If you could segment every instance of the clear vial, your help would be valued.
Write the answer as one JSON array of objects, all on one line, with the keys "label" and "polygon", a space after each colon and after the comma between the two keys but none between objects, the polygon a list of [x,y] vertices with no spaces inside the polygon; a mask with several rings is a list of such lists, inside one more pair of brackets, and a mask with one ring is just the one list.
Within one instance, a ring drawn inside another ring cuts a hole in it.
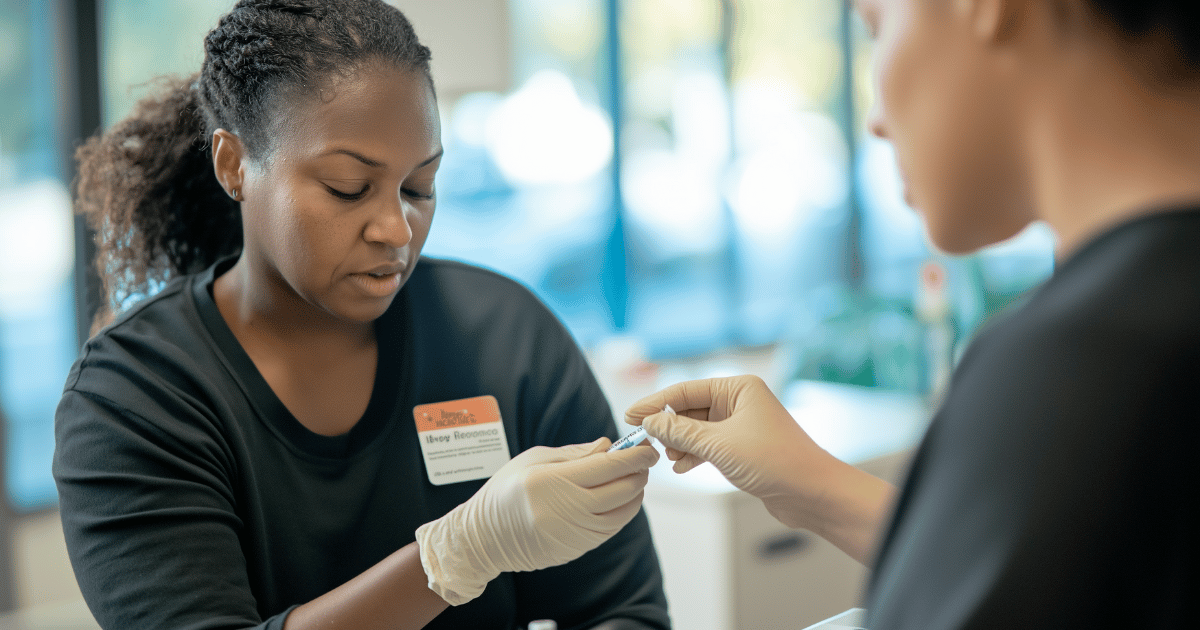
[{"label": "clear vial", "polygon": [[556,621],[550,620],[536,620],[530,622],[526,630],[557,630],[557,625]]}]

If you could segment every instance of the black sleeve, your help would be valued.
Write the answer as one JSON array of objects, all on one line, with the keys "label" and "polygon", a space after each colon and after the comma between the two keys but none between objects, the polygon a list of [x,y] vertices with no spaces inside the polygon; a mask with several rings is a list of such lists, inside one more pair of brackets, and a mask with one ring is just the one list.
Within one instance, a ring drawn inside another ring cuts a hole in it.
[{"label": "black sleeve", "polygon": [[1192,519],[1182,516],[1198,491],[1191,455],[1197,433],[1196,379],[1195,358],[1181,357],[1142,338],[1108,334],[1083,324],[996,338],[977,345],[960,366],[951,393],[921,447],[880,555],[868,597],[869,627],[879,630],[910,629],[1076,627],[1181,627],[1179,585],[1190,584],[1195,598],[1194,564],[1198,558]]},{"label": "black sleeve", "polygon": [[[257,612],[239,539],[240,520],[235,513],[236,496],[232,489],[233,462],[219,437],[199,414],[184,418],[183,405],[165,403],[158,409],[145,408],[136,413],[96,394],[67,389],[56,411],[56,447],[53,466],[69,555],[85,600],[100,625],[105,629],[164,628],[183,630],[250,628],[281,630],[286,612],[263,621]],[[153,399],[171,400],[169,393],[159,392],[160,396],[137,397],[148,406]]]},{"label": "black sleeve", "polygon": [[[555,619],[563,630],[597,628],[608,630],[665,629],[670,627],[660,569],[645,512],[641,511],[622,531],[596,549],[565,565],[535,572],[514,574],[518,600],[518,615],[522,620]],[[537,316],[544,320],[530,365],[523,367],[527,376],[524,398],[530,411],[530,425],[536,427],[535,443],[554,445],[588,442],[601,436],[616,437],[616,428],[611,409],[585,359],[566,329],[539,304]]]}]

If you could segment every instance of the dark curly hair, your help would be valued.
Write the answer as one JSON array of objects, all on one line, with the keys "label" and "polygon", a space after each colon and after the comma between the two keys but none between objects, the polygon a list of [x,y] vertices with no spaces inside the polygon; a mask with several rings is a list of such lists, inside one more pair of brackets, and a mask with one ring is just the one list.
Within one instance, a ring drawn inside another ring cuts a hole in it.
[{"label": "dark curly hair", "polygon": [[319,85],[336,73],[348,72],[370,60],[385,60],[429,77],[430,50],[422,45],[402,12],[380,0],[240,0],[205,38],[205,58],[200,73],[185,79],[167,80],[163,91],[141,101],[132,115],[77,149],[78,175],[75,184],[75,208],[96,232],[97,266],[106,298],[93,326],[102,325],[133,298],[150,293],[173,277],[203,270],[222,257],[239,253],[243,245],[240,207],[219,184],[214,173],[209,138],[219,127],[237,133],[251,158],[263,157],[271,148],[267,134],[276,98],[317,93]]}]

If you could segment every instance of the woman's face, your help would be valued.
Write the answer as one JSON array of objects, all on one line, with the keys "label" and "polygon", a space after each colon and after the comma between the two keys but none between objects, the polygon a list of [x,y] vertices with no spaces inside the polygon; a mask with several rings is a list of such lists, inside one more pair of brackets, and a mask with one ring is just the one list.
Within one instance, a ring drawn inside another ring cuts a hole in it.
[{"label": "woman's face", "polygon": [[907,201],[923,214],[930,238],[938,248],[951,253],[966,253],[1013,236],[1032,220],[1011,132],[1010,74],[996,47],[988,45],[986,31],[980,31],[979,2],[952,0],[858,0],[858,10],[876,40],[875,59],[876,102],[870,119],[871,132],[892,142],[904,177]]},{"label": "woman's face", "polygon": [[273,305],[296,301],[342,320],[368,322],[382,315],[413,270],[426,239],[434,212],[434,180],[442,153],[438,112],[432,90],[425,75],[377,62],[330,81],[318,94],[300,96],[277,110],[278,119],[272,123],[271,149],[263,159],[246,162],[242,210],[245,229],[243,257],[255,285],[265,288]]}]

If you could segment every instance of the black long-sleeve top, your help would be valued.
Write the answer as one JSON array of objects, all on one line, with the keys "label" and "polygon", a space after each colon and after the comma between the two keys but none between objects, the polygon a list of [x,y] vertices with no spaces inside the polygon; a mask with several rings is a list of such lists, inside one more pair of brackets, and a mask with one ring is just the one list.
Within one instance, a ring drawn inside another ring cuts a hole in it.
[{"label": "black long-sleeve top", "polygon": [[869,625],[872,629],[1177,628],[1194,626],[1200,592],[1196,507],[1200,499],[1200,319],[1200,210],[1146,216],[1108,231],[1073,254],[1023,306],[978,336],[957,367],[947,398],[920,447],[879,554],[868,597]]}]

